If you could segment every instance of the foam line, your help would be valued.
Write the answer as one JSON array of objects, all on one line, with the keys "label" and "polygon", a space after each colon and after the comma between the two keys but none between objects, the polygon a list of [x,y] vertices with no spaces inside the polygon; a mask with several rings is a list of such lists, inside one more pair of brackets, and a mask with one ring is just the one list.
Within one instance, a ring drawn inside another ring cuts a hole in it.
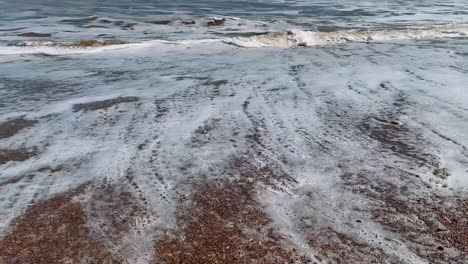
[{"label": "foam line", "polygon": [[223,42],[241,47],[253,48],[260,47],[272,47],[287,48],[301,46],[320,46],[336,44],[360,42],[381,42],[397,40],[410,40],[466,37],[468,34],[468,24],[464,23],[462,24],[451,24],[417,28],[397,29],[389,29],[362,31],[346,31],[326,32],[306,31],[297,29],[281,32],[276,32],[247,37],[232,38]]}]

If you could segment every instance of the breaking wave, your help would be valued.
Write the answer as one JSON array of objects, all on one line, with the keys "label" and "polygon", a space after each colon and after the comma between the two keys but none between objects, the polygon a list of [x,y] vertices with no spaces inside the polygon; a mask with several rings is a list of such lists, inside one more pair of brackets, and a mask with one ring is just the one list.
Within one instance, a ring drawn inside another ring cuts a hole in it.
[{"label": "breaking wave", "polygon": [[75,42],[47,41],[24,41],[12,44],[8,46],[0,47],[0,55],[31,54],[43,53],[47,54],[56,55],[76,54],[85,53],[92,53],[110,50],[153,46],[160,45],[184,45],[188,46],[203,45],[214,43],[223,43],[240,47],[249,48],[271,47],[282,48],[291,48],[305,46],[322,46],[347,43],[357,43],[382,42],[404,40],[418,40],[444,38],[461,38],[468,37],[468,23],[460,23],[458,24],[451,24],[399,29],[385,29],[361,31],[353,30],[344,30],[328,32],[311,31],[295,29],[277,32],[262,33],[258,33],[254,35],[214,39],[199,39],[177,40],[171,41],[158,39],[141,42],[131,42],[115,40],[106,41],[98,40],[87,40]]},{"label": "breaking wave", "polygon": [[[222,40],[212,39],[201,39],[199,40],[178,40],[174,41],[162,40],[153,40],[142,42],[125,42],[106,44],[86,45],[79,45],[80,42],[45,41],[23,41],[8,46],[0,47],[0,55],[19,55],[36,54],[59,55],[67,55],[89,53],[133,48],[141,48],[162,45],[184,45],[188,46],[208,43],[219,42]],[[104,41],[100,41],[101,43],[105,43]]]},{"label": "breaking wave", "polygon": [[229,39],[223,42],[241,47],[253,48],[260,47],[273,47],[286,48],[302,46],[320,46],[336,44],[359,42],[382,42],[396,40],[412,40],[442,38],[451,38],[466,37],[468,34],[468,22],[461,24],[457,24],[439,25],[426,27],[399,29],[388,29],[361,31],[346,31],[324,32],[297,30],[299,29],[281,32],[276,32],[247,37],[241,37]]}]

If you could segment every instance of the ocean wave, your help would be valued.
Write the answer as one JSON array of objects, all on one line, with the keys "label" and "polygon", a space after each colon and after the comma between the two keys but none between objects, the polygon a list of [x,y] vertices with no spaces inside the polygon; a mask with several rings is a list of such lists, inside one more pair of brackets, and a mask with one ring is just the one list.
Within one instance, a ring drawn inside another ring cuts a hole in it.
[{"label": "ocean wave", "polygon": [[466,37],[468,34],[468,23],[462,23],[458,24],[452,24],[400,29],[388,29],[361,31],[344,31],[326,32],[308,31],[296,29],[280,32],[273,32],[254,36],[233,38],[223,41],[226,43],[241,47],[251,48],[262,47],[271,47],[286,48],[302,46],[322,46],[336,44],[359,42],[381,42],[397,40],[412,40],[442,38],[451,38]]},{"label": "ocean wave", "polygon": [[24,47],[72,47],[77,48],[94,47],[103,46],[118,45],[127,44],[130,42],[119,40],[81,40],[76,42],[56,41],[23,41],[15,43],[9,46]]},{"label": "ocean wave", "polygon": [[88,53],[95,53],[112,50],[129,48],[134,44],[123,44],[121,45],[105,46],[85,47],[87,48],[79,47],[55,46],[38,46],[12,46],[0,47],[0,56],[13,55],[30,55],[34,54],[57,55],[68,55]]},{"label": "ocean wave", "polygon": [[200,39],[198,40],[177,40],[173,41],[165,40],[153,40],[142,42],[138,42],[130,43],[126,42],[110,44],[84,45],[77,45],[78,42],[45,41],[25,41],[8,46],[0,47],[0,56],[5,55],[28,55],[35,54],[58,55],[68,55],[90,53],[96,53],[100,52],[133,48],[141,48],[162,45],[182,45],[189,46],[209,43],[220,42],[223,40],[217,39]]},{"label": "ocean wave", "polygon": [[305,46],[322,46],[349,43],[357,43],[382,42],[404,40],[417,40],[443,38],[455,38],[468,37],[468,23],[439,25],[394,29],[379,29],[363,31],[351,30],[343,30],[322,32],[318,31],[310,31],[298,29],[294,29],[276,32],[245,34],[241,36],[226,38],[200,39],[166,40],[157,39],[139,42],[131,42],[115,40],[84,40],[75,42],[53,41],[26,41],[18,42],[6,47],[0,47],[0,55],[31,54],[36,54],[40,53],[54,55],[61,55],[87,53],[91,53],[111,50],[162,45],[180,45],[191,46],[215,43],[223,43],[240,47],[249,48],[274,47],[279,48],[291,48]]}]

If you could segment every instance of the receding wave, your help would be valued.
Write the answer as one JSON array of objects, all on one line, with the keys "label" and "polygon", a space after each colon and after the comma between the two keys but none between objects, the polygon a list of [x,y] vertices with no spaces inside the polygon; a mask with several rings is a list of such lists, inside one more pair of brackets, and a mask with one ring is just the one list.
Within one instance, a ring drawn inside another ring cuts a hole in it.
[{"label": "receding wave", "polygon": [[302,46],[320,46],[345,43],[362,42],[382,42],[396,40],[412,40],[442,38],[451,38],[466,37],[468,34],[468,22],[461,24],[453,24],[401,29],[388,29],[361,31],[344,31],[326,32],[306,31],[297,29],[288,31],[268,33],[260,35],[245,37],[231,38],[223,42],[241,47],[253,48],[258,47],[275,47],[286,48]]}]

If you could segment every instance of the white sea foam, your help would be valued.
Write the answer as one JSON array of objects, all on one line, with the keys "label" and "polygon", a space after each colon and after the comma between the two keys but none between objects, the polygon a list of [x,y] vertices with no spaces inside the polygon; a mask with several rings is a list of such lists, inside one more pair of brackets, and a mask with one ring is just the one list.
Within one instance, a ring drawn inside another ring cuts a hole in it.
[{"label": "white sea foam", "polygon": [[188,46],[221,42],[219,39],[195,39],[191,40],[176,40],[172,41],[168,40],[150,40],[150,41],[102,46],[84,47],[76,46],[76,42],[45,41],[27,41],[21,42],[14,46],[0,47],[0,55],[17,55],[36,54],[59,55],[68,55],[90,53],[99,53],[99,52],[133,48],[141,48],[162,45],[184,45]]},{"label": "white sea foam", "polygon": [[321,46],[337,44],[367,42],[384,42],[400,40],[415,40],[445,38],[458,38],[468,36],[468,23],[461,23],[459,24],[453,24],[401,29],[388,29],[361,31],[341,31],[329,32],[307,31],[299,29],[277,32],[271,32],[254,36],[229,38],[166,40],[158,39],[132,43],[106,46],[84,47],[80,47],[76,46],[76,42],[56,41],[23,41],[7,47],[0,47],[0,55],[42,54],[57,55],[62,55],[88,53],[92,53],[120,49],[134,48],[154,46],[167,44],[170,45],[182,45],[191,46],[222,42],[240,47],[251,48],[271,47],[282,48],[290,48],[302,46]]},{"label": "white sea foam", "polygon": [[237,46],[250,48],[257,47],[274,47],[285,48],[301,46],[319,46],[355,42],[383,42],[397,40],[413,40],[439,38],[448,38],[465,37],[468,33],[468,24],[464,23],[462,24],[451,24],[417,28],[397,29],[387,29],[363,31],[347,31],[325,32],[307,31],[295,29],[289,31],[269,33],[250,37],[242,37],[225,40],[225,43],[232,44]]},{"label": "white sea foam", "polygon": [[40,53],[54,55],[64,55],[71,54],[92,53],[120,49],[154,46],[166,44],[173,45],[183,45],[190,46],[221,42],[247,48],[275,47],[280,48],[291,48],[301,46],[320,46],[349,43],[372,42],[383,42],[403,40],[416,40],[446,38],[459,38],[468,36],[468,23],[460,23],[456,24],[438,25],[414,28],[398,29],[386,29],[362,31],[351,30],[347,31],[323,32],[294,29],[286,31],[272,32],[247,37],[200,39],[165,40],[159,39],[116,45],[88,47],[80,47],[75,44],[78,42],[54,41],[23,41],[7,47],[0,47],[0,55],[9,55],[36,54]]},{"label": "white sea foam", "polygon": [[0,55],[19,55],[36,54],[59,55],[67,55],[87,53],[95,53],[104,51],[120,49],[135,46],[135,44],[123,44],[121,45],[104,46],[96,47],[79,48],[77,47],[69,47],[51,46],[47,45],[43,46],[39,46],[15,47],[0,47]]}]

